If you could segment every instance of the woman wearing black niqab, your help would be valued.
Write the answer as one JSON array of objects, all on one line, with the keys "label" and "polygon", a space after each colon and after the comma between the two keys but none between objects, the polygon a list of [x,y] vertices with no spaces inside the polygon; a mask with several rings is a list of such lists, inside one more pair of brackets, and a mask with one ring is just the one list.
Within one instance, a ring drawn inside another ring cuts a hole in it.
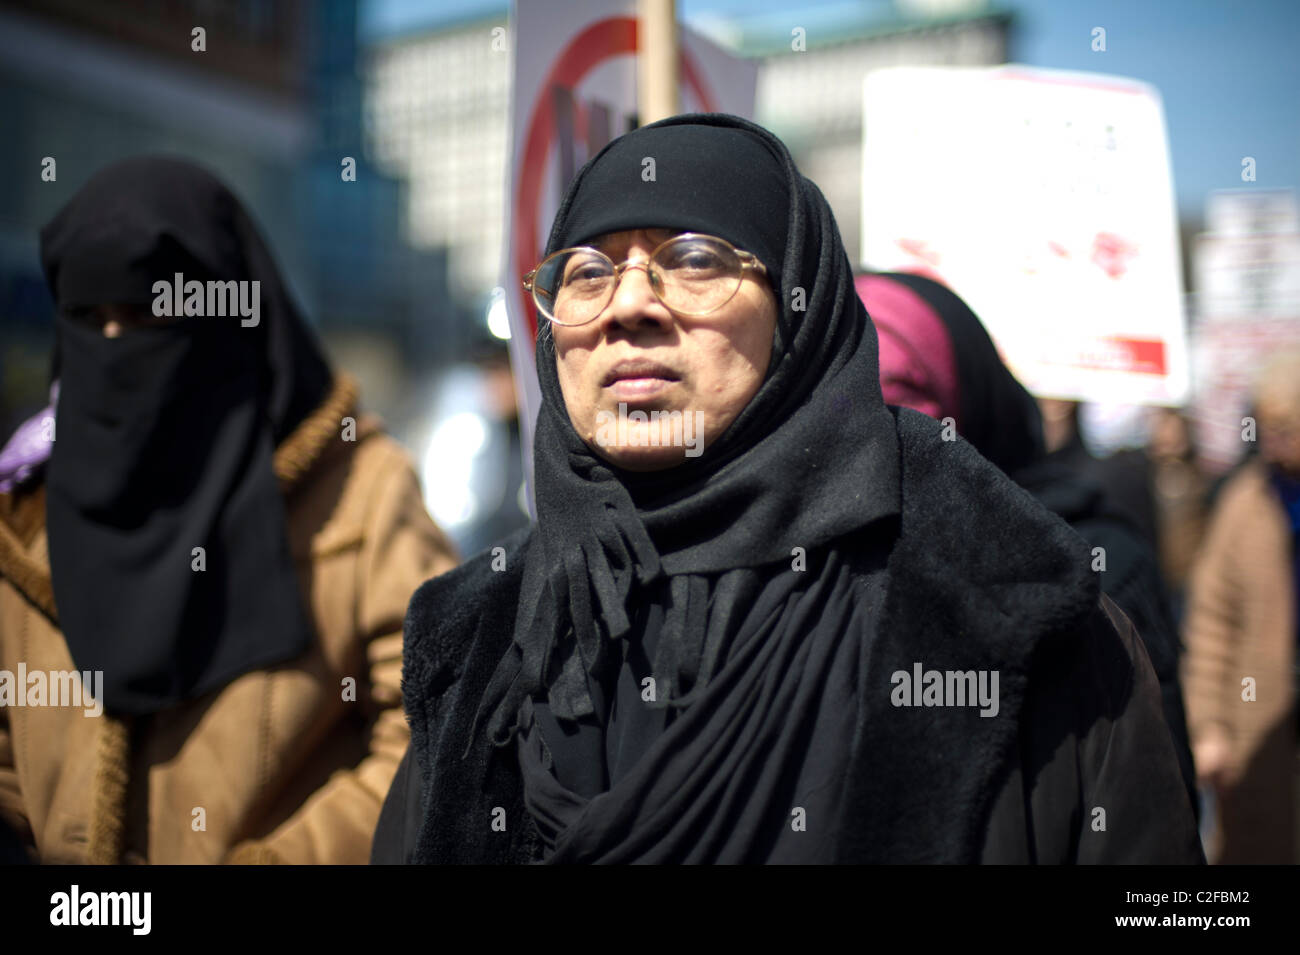
[{"label": "woman wearing black niqab", "polygon": [[[52,442],[10,441],[20,461],[0,494],[0,818],[32,859],[50,863],[356,863],[366,861],[384,793],[408,742],[398,686],[402,614],[416,585],[455,563],[450,544],[428,517],[408,457],[358,405],[355,381],[330,369],[241,203],[213,175],[181,159],[142,158],[115,163],[92,176],[41,234],[42,260],[57,309],[54,372],[59,384]],[[50,675],[48,705],[13,705],[3,673]],[[75,675],[72,699],[53,699],[56,675]]]},{"label": "woman wearing black niqab", "polygon": [[[168,160],[134,160],[110,168],[93,178],[42,232],[42,262],[59,307],[54,365],[59,382],[57,431],[46,476],[46,511],[53,585],[66,639],[80,668],[103,671],[105,704],[117,713],[146,714],[206,692],[242,673],[300,655],[312,636],[288,552],[283,501],[271,464],[274,448],[330,391],[333,375],[288,296],[261,240],[227,189],[197,167]],[[83,313],[108,303],[149,311],[162,294],[172,312],[170,282],[257,281],[257,316],[181,316],[107,338]],[[158,280],[170,283],[166,292],[154,291]]]},{"label": "woman wearing black niqab", "polygon": [[[1017,735],[1035,698],[1029,679],[1036,647],[1084,632],[1106,632],[1114,653],[1092,682],[1122,680],[1134,736],[1146,740],[1152,689],[1099,602],[1082,543],[963,445],[944,441],[928,418],[886,408],[879,387],[874,330],[855,294],[849,263],[826,201],[771,133],[736,116],[688,115],[662,121],[616,139],[579,172],[560,206],[545,253],[606,242],[615,263],[631,244],[648,252],[667,236],[693,232],[719,238],[754,257],[749,314],[685,320],[632,268],[591,326],[543,328],[536,347],[543,400],[534,444],[538,525],[490,555],[420,589],[407,614],[404,696],[413,741],[376,833],[374,861],[724,862],[1009,861],[1070,852],[1068,789],[1042,789],[1032,810],[1019,803]],[[730,386],[755,324],[772,332],[750,394],[706,436],[703,453],[651,469],[593,434],[590,419],[643,385],[614,386],[622,360],[664,363],[633,374],[670,381],[655,394],[688,396],[666,406],[688,413]],[[986,717],[968,707],[915,710],[892,679],[916,663],[927,669],[1002,671]],[[1153,839],[1099,851],[1194,859],[1195,832],[1189,817]],[[1026,845],[1025,812],[1050,811],[1058,824],[1043,845]],[[705,327],[730,337],[732,351],[691,352],[690,338]],[[1159,791],[1178,770],[1154,736]],[[1057,742],[1072,730],[1059,717],[1034,729]],[[640,179],[646,156],[655,158],[655,182]],[[728,372],[709,379],[711,358]]]}]

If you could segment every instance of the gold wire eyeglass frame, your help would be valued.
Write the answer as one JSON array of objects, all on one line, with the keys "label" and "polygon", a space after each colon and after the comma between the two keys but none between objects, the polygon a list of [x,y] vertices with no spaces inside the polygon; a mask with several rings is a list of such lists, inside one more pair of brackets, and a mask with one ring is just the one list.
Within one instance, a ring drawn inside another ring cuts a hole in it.
[{"label": "gold wire eyeglass frame", "polygon": [[[559,250],[544,259],[539,265],[524,276],[523,288],[530,293],[539,312],[552,323],[564,327],[580,327],[597,319],[612,301],[623,276],[630,269],[645,268],[652,291],[661,304],[676,314],[691,317],[703,317],[723,307],[732,300],[743,283],[745,269],[752,269],[765,276],[768,270],[752,253],[738,249],[728,241],[719,237],[700,233],[683,233],[666,240],[656,247],[649,256],[626,260],[618,264],[598,249],[589,246],[573,247]],[[704,311],[692,312],[674,308],[664,301],[660,289],[661,282],[657,282],[648,267],[664,249],[674,244],[700,239],[716,242],[732,252],[740,260],[740,271],[733,289],[724,300]],[[586,321],[574,323],[559,322],[538,298],[538,292],[534,285],[535,276],[554,258],[580,251],[593,253],[609,263],[614,272],[608,300]]]}]

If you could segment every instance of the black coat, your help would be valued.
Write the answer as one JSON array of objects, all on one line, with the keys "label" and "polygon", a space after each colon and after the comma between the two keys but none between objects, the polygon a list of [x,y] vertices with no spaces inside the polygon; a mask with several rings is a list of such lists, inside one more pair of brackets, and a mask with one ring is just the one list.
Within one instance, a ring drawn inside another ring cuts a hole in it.
[{"label": "black coat", "polygon": [[1092,546],[1102,548],[1106,565],[1099,575],[1102,591],[1121,608],[1139,633],[1158,680],[1165,720],[1170,731],[1189,799],[1195,806],[1196,780],[1186,722],[1179,667],[1182,645],[1153,550],[1136,521],[1135,509],[1123,507],[1098,479],[1100,462],[1090,459],[1077,439],[1073,446],[1049,455],[1013,475],[1016,481],[1067,523]]},{"label": "black coat", "polygon": [[[1111,601],[1099,597],[1088,547],[1075,533],[961,440],[944,441],[940,424],[918,413],[897,410],[903,509],[888,569],[888,590],[877,633],[862,635],[867,645],[857,738],[844,741],[849,763],[845,804],[837,841],[844,862],[1091,862],[1194,863],[1203,861],[1192,810],[1163,718],[1155,674],[1131,625]],[[376,863],[528,862],[540,859],[540,840],[525,806],[514,746],[498,749],[471,727],[486,684],[511,642],[528,529],[503,542],[504,553],[489,551],[419,588],[406,619],[403,693],[413,740],[381,815],[371,859]],[[946,669],[999,671],[999,713],[988,719],[969,707],[896,707],[891,701],[891,673],[941,661]]]}]

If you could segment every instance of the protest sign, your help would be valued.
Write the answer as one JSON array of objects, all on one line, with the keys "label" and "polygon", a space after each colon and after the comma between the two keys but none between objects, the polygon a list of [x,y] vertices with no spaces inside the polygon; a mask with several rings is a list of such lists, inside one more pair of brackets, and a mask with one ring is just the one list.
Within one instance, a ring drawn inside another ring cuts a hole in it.
[{"label": "protest sign", "polygon": [[1011,67],[990,68],[902,68],[877,71],[866,77],[862,208],[863,262],[870,269],[916,271],[939,279],[960,294],[982,319],[1009,366],[1029,390],[1041,396],[1092,401],[1175,404],[1185,399],[1189,373],[1173,190],[1160,97],[1151,86],[1118,77]]}]

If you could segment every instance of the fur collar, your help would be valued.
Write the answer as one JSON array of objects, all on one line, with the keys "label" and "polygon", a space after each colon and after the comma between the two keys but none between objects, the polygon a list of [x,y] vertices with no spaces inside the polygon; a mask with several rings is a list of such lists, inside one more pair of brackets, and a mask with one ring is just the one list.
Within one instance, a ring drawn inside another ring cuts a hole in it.
[{"label": "fur collar", "polygon": [[[846,805],[858,808],[840,822],[843,861],[977,861],[987,819],[999,785],[1010,770],[1030,668],[1038,651],[1077,638],[1098,608],[1099,589],[1085,542],[962,440],[944,441],[940,424],[915,412],[896,409],[902,488],[899,534],[889,562],[889,584],[878,631],[868,650],[857,740],[853,741]],[[496,665],[510,643],[529,529],[419,588],[409,607],[405,629],[403,695],[427,806],[439,806],[438,826],[422,826],[414,853],[418,861],[526,861],[531,847],[516,763],[495,755],[481,728],[470,737],[477,705]],[[982,718],[975,707],[896,708],[891,702],[891,674],[919,663],[927,670],[998,670],[999,713]],[[516,822],[508,837],[490,838],[486,821],[499,806]]]},{"label": "fur collar", "polygon": [[[23,596],[57,625],[57,613],[54,602],[48,561],[33,559],[29,553],[31,543],[45,527],[44,486],[42,482],[12,494],[0,494],[0,575],[9,580]],[[358,389],[355,380],[345,373],[336,373],[331,391],[322,402],[274,451],[273,466],[283,492],[288,495],[317,464],[335,442],[342,418],[356,412]]]}]

